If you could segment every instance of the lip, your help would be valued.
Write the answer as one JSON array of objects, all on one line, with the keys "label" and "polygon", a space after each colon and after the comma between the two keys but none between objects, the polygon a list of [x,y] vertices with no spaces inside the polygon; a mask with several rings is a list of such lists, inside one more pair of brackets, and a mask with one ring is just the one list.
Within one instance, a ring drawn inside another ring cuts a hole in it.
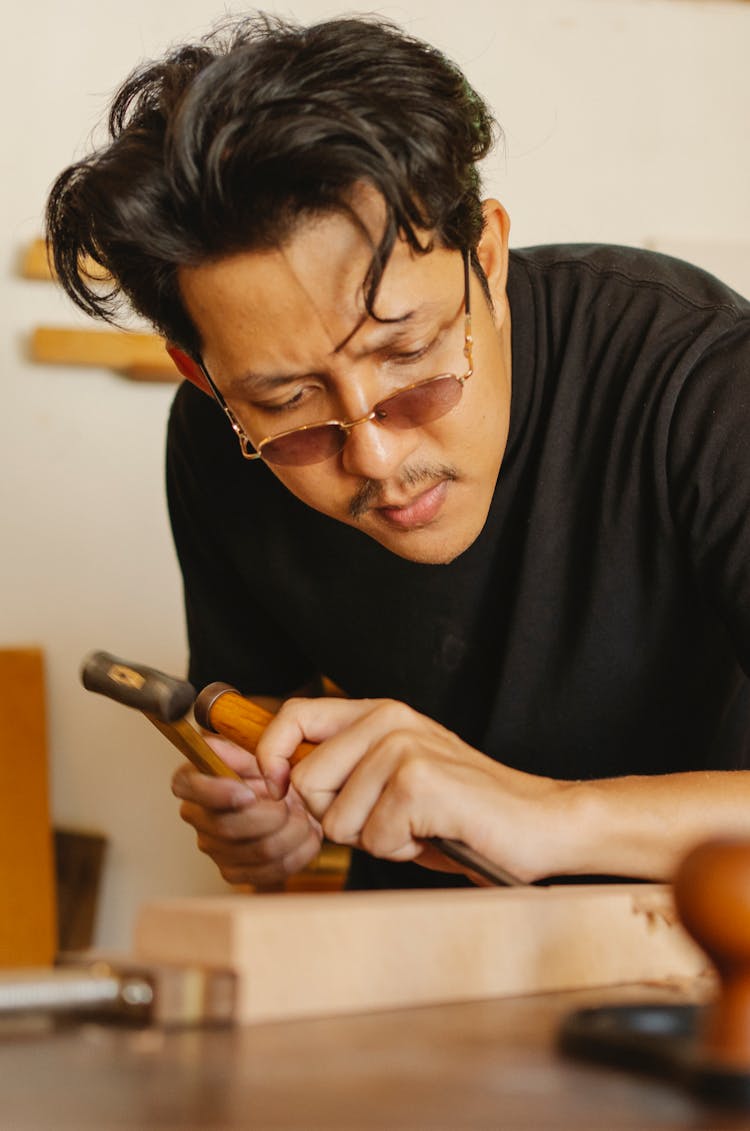
[{"label": "lip", "polygon": [[375,508],[376,512],[390,524],[402,530],[416,529],[426,526],[437,518],[444,505],[448,489],[449,480],[441,480],[403,505],[388,505]]}]

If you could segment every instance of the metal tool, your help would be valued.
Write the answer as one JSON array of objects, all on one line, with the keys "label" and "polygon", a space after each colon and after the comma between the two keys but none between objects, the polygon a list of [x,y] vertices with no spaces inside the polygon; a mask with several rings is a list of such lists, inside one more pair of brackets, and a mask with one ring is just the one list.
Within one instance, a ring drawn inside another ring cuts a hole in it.
[{"label": "metal tool", "polygon": [[0,973],[0,1019],[48,1015],[117,1022],[141,1026],[149,1025],[172,1026],[231,1023],[234,1017],[236,979],[233,972],[205,967],[147,966],[100,957],[73,954],[61,957],[62,965],[52,968],[24,968]]}]

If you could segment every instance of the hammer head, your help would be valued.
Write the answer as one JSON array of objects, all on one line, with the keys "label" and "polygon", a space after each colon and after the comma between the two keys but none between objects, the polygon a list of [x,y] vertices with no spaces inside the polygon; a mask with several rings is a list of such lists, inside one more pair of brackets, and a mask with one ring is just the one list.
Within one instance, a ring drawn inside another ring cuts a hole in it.
[{"label": "hammer head", "polygon": [[177,679],[150,667],[124,660],[104,651],[94,651],[84,659],[81,670],[82,683],[86,689],[103,694],[121,704],[132,707],[152,715],[163,723],[173,723],[184,717],[194,702],[196,693],[193,685],[186,681]]}]

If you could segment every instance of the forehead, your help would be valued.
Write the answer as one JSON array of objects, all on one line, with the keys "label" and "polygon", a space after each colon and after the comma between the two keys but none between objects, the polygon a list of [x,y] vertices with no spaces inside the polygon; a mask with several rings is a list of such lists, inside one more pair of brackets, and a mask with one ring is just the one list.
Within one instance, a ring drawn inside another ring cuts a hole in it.
[{"label": "forehead", "polygon": [[[390,328],[366,315],[365,286],[374,246],[367,233],[345,214],[332,214],[304,222],[280,248],[244,252],[196,267],[180,269],[179,282],[182,297],[200,336],[204,363],[220,375],[233,376],[251,357],[259,368],[313,363],[339,351],[361,350]],[[454,263],[456,255],[439,247],[425,254],[416,253],[401,239],[394,245],[373,306],[378,319],[404,321],[419,326],[445,307],[447,285],[452,293],[459,278]]]}]

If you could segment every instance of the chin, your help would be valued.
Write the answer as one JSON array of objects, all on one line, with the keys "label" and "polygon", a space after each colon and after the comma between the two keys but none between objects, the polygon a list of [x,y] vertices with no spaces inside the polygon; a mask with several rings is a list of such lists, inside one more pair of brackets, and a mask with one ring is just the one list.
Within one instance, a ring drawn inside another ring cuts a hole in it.
[{"label": "chin", "polygon": [[379,531],[364,531],[371,537],[390,552],[406,560],[425,565],[448,565],[471,546],[480,532],[481,526],[476,532],[462,536],[442,534],[435,530],[425,529],[403,532],[386,533]]}]

